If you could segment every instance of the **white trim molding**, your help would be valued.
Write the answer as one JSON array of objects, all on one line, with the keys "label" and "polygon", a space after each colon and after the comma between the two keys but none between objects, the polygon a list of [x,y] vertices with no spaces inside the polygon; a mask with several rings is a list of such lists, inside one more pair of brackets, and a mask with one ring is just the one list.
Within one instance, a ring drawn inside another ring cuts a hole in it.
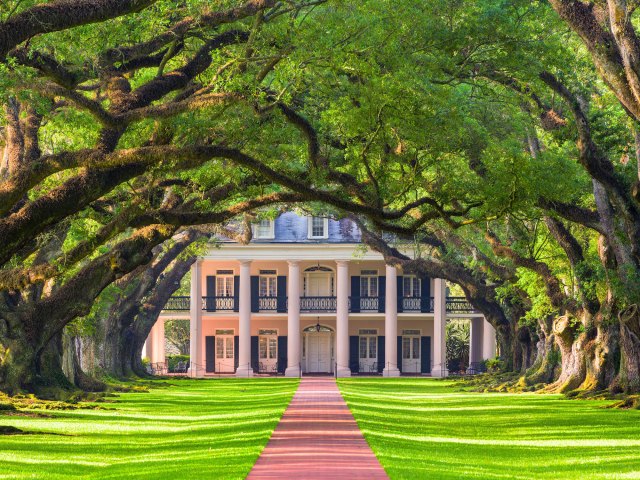
[{"label": "white trim molding", "polygon": [[[212,247],[202,259],[209,260],[240,260],[244,259],[259,260],[273,260],[294,259],[300,261],[310,260],[315,261],[326,261],[331,262],[339,260],[350,260],[355,261],[364,260],[383,261],[384,257],[380,253],[367,249],[363,249],[362,244],[351,244],[341,243],[337,244],[325,243],[319,249],[317,244],[283,243],[258,243],[246,245],[242,245],[235,243],[223,243],[218,247]],[[401,252],[413,258],[413,250],[399,248]]]},{"label": "white trim molding", "polygon": [[[329,236],[328,219],[327,217],[321,217],[307,216],[307,235],[308,239],[328,239]],[[319,236],[317,235],[313,235],[313,223],[314,219],[323,219],[323,234]]]}]

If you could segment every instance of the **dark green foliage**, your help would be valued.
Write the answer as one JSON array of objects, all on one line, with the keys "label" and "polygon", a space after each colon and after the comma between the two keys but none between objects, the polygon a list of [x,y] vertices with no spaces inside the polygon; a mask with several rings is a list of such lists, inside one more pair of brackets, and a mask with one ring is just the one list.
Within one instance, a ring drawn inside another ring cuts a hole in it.
[{"label": "dark green foliage", "polygon": [[452,372],[458,372],[463,371],[469,366],[470,336],[470,327],[468,322],[458,321],[453,320],[448,323],[446,327],[446,352],[447,368]]},{"label": "dark green foliage", "polygon": [[176,348],[181,355],[188,355],[189,351],[190,335],[190,324],[189,320],[170,320],[165,322],[165,336],[168,342]]},{"label": "dark green foliage", "polygon": [[174,372],[179,362],[189,362],[191,356],[187,355],[166,355],[166,359],[168,363],[168,368],[169,372]]}]

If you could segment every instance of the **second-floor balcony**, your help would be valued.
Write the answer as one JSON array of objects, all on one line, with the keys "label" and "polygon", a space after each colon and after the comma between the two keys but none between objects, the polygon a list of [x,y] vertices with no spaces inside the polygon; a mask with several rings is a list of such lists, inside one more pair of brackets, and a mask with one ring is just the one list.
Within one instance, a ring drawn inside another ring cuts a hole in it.
[{"label": "second-floor balcony", "polygon": [[[337,296],[301,296],[300,301],[300,313],[335,313],[337,308]],[[385,313],[385,296],[370,297],[350,296],[349,301],[349,313]],[[397,305],[398,313],[434,313],[434,298],[430,296],[427,303],[422,297],[399,297]],[[202,310],[208,312],[238,312],[238,297],[230,296],[218,297],[204,296],[202,300]],[[286,296],[260,296],[252,304],[252,312],[271,312],[286,313],[288,308],[288,300]],[[478,313],[464,297],[446,297],[446,312],[452,314]],[[168,301],[163,310],[168,311],[190,311],[190,296],[173,296]]]},{"label": "second-floor balcony", "polygon": [[337,308],[337,297],[333,296],[304,296],[300,298],[300,311],[308,313],[323,312],[335,312]]}]

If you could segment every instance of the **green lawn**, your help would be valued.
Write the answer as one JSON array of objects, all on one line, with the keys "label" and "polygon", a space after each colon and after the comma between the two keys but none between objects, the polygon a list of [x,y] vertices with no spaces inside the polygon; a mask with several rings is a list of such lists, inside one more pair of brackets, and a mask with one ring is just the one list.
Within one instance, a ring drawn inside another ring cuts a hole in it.
[{"label": "green lawn", "polygon": [[219,380],[177,380],[169,387],[159,385],[148,393],[123,393],[116,404],[100,404],[111,410],[45,411],[54,418],[38,418],[0,415],[0,424],[43,433],[23,435],[0,435],[0,478],[109,478],[182,479],[187,478],[240,479],[246,476],[267,441],[298,385],[298,379],[223,379]]},{"label": "green lawn", "polygon": [[640,478],[640,411],[603,409],[609,402],[600,401],[568,400],[556,395],[520,394],[486,394],[462,392],[453,382],[419,378],[379,379],[343,379],[339,381],[340,388],[368,442],[392,479],[490,479],[494,478],[525,479],[537,478],[554,479],[621,479]]},{"label": "green lawn", "polygon": [[[501,478],[595,479],[640,478],[640,412],[602,409],[609,402],[566,400],[559,396],[528,394],[482,394],[462,392],[453,382],[428,379],[354,379],[339,380],[341,390],[371,446],[392,479]],[[40,433],[0,437],[0,478],[171,478],[244,478],[268,439],[296,388],[298,380],[268,379],[175,380],[170,387],[160,383],[148,393],[120,394],[117,403],[100,404],[108,410],[91,409],[42,411],[53,418],[0,415],[0,424]]]}]

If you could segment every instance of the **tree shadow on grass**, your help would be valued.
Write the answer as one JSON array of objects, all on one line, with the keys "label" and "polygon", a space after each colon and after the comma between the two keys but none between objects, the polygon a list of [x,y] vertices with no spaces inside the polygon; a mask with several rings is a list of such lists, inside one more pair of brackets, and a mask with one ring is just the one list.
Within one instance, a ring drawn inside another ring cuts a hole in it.
[{"label": "tree shadow on grass", "polygon": [[0,435],[42,435],[67,436],[74,436],[69,434],[55,432],[35,431],[29,431],[20,429],[16,427],[10,426],[6,426],[0,425]]}]

